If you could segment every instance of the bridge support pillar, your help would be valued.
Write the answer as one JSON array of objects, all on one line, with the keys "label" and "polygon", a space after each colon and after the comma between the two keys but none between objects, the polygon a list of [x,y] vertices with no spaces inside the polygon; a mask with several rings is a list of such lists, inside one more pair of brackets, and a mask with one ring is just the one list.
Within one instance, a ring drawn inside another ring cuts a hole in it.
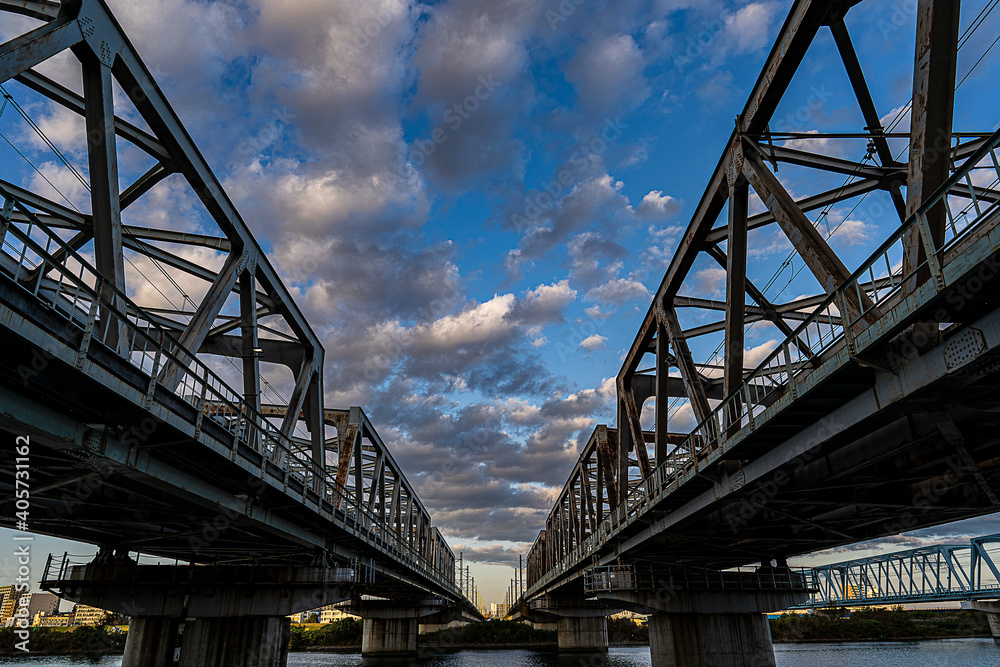
[{"label": "bridge support pillar", "polygon": [[362,655],[409,655],[416,654],[417,650],[418,618],[393,618],[367,617],[363,622]]},{"label": "bridge support pillar", "polygon": [[558,640],[558,647],[560,651],[606,652],[608,648],[607,620],[605,616],[587,616],[583,617],[560,617],[557,622]]},{"label": "bridge support pillar", "polygon": [[775,661],[769,628],[766,616],[760,613],[708,614],[656,614],[649,616],[651,667],[774,667]]},{"label": "bridge support pillar", "polygon": [[290,620],[286,617],[256,617],[235,618],[204,618],[185,624],[179,667],[286,667],[290,629]]},{"label": "bridge support pillar", "polygon": [[[263,667],[285,667],[290,630],[289,614],[351,598],[357,576],[353,569],[322,566],[204,566],[138,565],[130,560],[110,560],[100,556],[89,564],[59,567],[59,579],[43,580],[43,586],[67,599],[133,616],[122,663],[123,667]],[[179,647],[179,663],[174,662]]]},{"label": "bridge support pillar", "polygon": [[978,600],[971,603],[971,608],[985,613],[987,618],[994,641],[998,645],[1000,645],[1000,601],[994,601]]},{"label": "bridge support pillar", "polygon": [[132,618],[121,667],[172,667],[175,663],[175,654],[180,648],[178,667],[286,667],[291,623],[288,618],[259,616],[228,618],[205,618],[189,620],[182,623],[178,618],[137,616]]},{"label": "bridge support pillar", "polygon": [[178,619],[166,617],[131,617],[129,625],[129,630],[122,662],[122,667],[134,667],[140,665],[146,667],[172,667],[178,639]]}]

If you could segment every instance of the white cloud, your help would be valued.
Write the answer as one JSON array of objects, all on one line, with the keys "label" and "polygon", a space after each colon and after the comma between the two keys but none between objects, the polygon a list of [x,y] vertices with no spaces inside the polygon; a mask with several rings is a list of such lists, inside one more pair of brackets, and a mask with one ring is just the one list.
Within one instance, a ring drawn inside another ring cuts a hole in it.
[{"label": "white cloud", "polygon": [[630,278],[615,278],[589,291],[587,295],[590,299],[609,304],[623,304],[634,300],[647,298],[651,295],[649,291],[642,283]]},{"label": "white cloud", "polygon": [[663,195],[662,191],[658,190],[653,190],[646,194],[640,204],[636,209],[636,213],[640,218],[649,219],[666,220],[676,214],[683,207],[683,202],[676,199],[669,195]]},{"label": "white cloud", "polygon": [[588,351],[595,351],[603,348],[607,340],[606,337],[599,334],[593,334],[579,343],[579,346]]}]

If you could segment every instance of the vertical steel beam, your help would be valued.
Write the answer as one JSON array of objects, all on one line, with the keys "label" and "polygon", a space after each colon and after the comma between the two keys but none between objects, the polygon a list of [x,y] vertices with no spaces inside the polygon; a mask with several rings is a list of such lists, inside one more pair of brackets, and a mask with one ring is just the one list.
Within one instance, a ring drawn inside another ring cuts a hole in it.
[{"label": "vertical steel beam", "polygon": [[[947,180],[950,170],[960,6],[959,0],[918,0],[917,25],[911,117],[911,134],[907,188],[907,217],[912,216],[937,188]],[[904,239],[904,275],[908,275],[924,261],[926,256],[917,229],[913,228]],[[934,247],[939,249],[943,243],[947,216],[946,203],[942,202],[928,212],[927,218]],[[930,270],[924,266],[904,287],[904,294],[908,294],[930,277]]]},{"label": "vertical steel beam", "polygon": [[658,309],[657,313],[666,331],[670,341],[686,393],[691,404],[696,421],[700,423],[708,419],[711,411],[704,389],[682,330],[679,324],[675,309],[671,306]]},{"label": "vertical steel beam", "polygon": [[[97,270],[103,277],[106,285],[101,299],[120,313],[124,313],[124,301],[112,288],[124,295],[126,289],[123,262],[122,232],[118,167],[115,135],[112,75],[110,66],[103,64],[95,55],[81,51],[81,62],[85,103],[85,114],[93,223],[95,261]],[[105,343],[122,353],[126,353],[124,330],[111,314],[110,308],[101,308],[101,317],[105,330]]]},{"label": "vertical steel beam", "polygon": [[[749,189],[747,182],[741,175],[740,165],[734,164],[729,171],[729,213],[727,250],[726,317],[724,363],[724,397],[729,400],[742,384],[743,380],[746,297],[748,195]],[[725,416],[727,425],[738,424],[742,413],[739,398],[730,401],[730,408]]]},{"label": "vertical steel beam", "polygon": [[[326,446],[325,431],[325,426],[323,418],[324,410],[324,400],[322,363],[315,364],[319,370],[315,370],[312,375],[307,389],[303,411],[311,437],[311,453],[314,464],[318,466],[321,474],[326,471],[325,450]],[[318,349],[318,354],[322,355],[323,351]],[[319,483],[320,477],[318,476],[315,481]]]},{"label": "vertical steel beam", "polygon": [[656,396],[655,400],[654,449],[654,462],[657,467],[666,460],[668,443],[669,391],[669,371],[670,367],[669,338],[663,323],[657,317],[656,328],[656,353],[655,388]]},{"label": "vertical steel beam", "polygon": [[261,399],[260,370],[258,350],[257,310],[256,297],[256,283],[254,271],[245,271],[240,277],[240,312],[244,400],[248,406],[258,413],[261,409]]}]

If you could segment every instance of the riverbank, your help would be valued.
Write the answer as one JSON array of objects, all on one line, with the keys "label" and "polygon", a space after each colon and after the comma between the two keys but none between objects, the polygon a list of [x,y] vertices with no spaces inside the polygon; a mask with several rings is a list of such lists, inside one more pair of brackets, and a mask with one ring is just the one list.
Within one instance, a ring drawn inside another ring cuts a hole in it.
[{"label": "riverbank", "polygon": [[785,614],[769,621],[773,641],[791,643],[816,643],[836,641],[862,642],[867,641],[894,641],[992,637],[986,616],[978,612],[961,610],[935,611],[925,610],[907,611],[895,609],[856,609],[848,616],[845,610],[825,610],[812,614]]},{"label": "riverbank", "polygon": [[[987,638],[991,636],[985,615],[972,611],[904,611],[900,609],[858,609],[848,615],[846,610],[829,610],[806,615],[786,614],[769,622],[774,643],[811,644],[830,642],[864,642],[909,641],[966,638]],[[527,624],[513,621],[487,621],[420,635],[418,645],[422,653],[452,652],[464,649],[491,649],[551,650],[557,648],[557,632],[550,630],[538,630]],[[87,655],[120,654],[124,649],[127,633],[118,628],[85,626],[74,628],[36,628],[31,631],[31,653],[50,655]],[[344,619],[328,624],[292,624],[289,651],[309,653],[327,651],[339,653],[359,653],[361,648],[363,622],[356,619]],[[648,646],[648,628],[626,619],[608,619],[608,635],[610,646]],[[0,655],[17,655],[13,628],[0,629]]]}]

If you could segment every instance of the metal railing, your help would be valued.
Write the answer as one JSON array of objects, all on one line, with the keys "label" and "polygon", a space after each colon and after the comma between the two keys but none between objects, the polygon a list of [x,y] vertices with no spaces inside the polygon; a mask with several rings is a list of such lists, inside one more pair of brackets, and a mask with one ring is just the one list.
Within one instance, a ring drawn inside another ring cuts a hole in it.
[{"label": "metal railing", "polygon": [[[708,417],[645,478],[633,485],[624,499],[587,538],[566,553],[525,592],[529,596],[598,551],[606,541],[644,515],[647,509],[693,478],[698,468],[721,457],[730,445],[741,440],[789,406],[800,394],[813,387],[817,379],[809,377],[841,350],[848,352],[844,359],[832,359],[839,366],[857,354],[861,338],[870,324],[891,309],[901,309],[897,316],[909,316],[920,304],[910,296],[929,298],[921,287],[908,295],[920,272],[929,272],[934,295],[948,286],[944,269],[946,253],[971,236],[971,232],[1000,219],[1000,202],[977,199],[972,187],[971,205],[956,213],[948,198],[957,185],[972,185],[972,171],[986,169],[996,174],[988,188],[1000,183],[1000,162],[997,151],[1000,141],[1000,130],[994,132],[906,222],[899,227],[844,283],[831,293],[759,366],[748,374],[738,389],[718,404]],[[929,210],[942,203],[948,213],[944,241],[937,246],[926,222]],[[910,234],[917,234],[925,250],[925,259],[902,270],[903,239]]]},{"label": "metal railing", "polygon": [[[246,403],[244,397],[190,351],[184,349],[169,330],[110,283],[82,256],[13,195],[0,186],[0,196],[5,200],[0,216],[0,270],[44,305],[83,333],[75,357],[78,370],[85,367],[91,345],[100,344],[142,372],[144,385],[136,388],[144,393],[146,409],[156,403],[157,390],[164,390],[163,379],[170,373],[177,373],[175,396],[195,408],[194,437],[202,436],[206,418],[231,436],[230,452],[233,459],[242,445],[263,456],[260,475],[265,476],[269,462],[282,471],[286,490],[291,482],[301,485],[303,501],[309,488],[322,499],[343,510],[343,519],[332,511],[329,518],[364,541],[399,560],[461,598],[461,592],[445,571],[419,550],[419,537],[410,538],[385,525],[388,517],[380,517],[355,503],[326,470],[312,459],[310,450],[281,433],[270,421]],[[10,221],[14,209],[21,213],[27,222]]]},{"label": "metal railing", "polygon": [[817,588],[815,573],[807,568],[740,567],[721,571],[687,566],[661,566],[655,567],[624,565],[590,567],[584,571],[584,592],[589,594],[623,592],[654,591],[722,590],[731,591],[811,591]]}]

